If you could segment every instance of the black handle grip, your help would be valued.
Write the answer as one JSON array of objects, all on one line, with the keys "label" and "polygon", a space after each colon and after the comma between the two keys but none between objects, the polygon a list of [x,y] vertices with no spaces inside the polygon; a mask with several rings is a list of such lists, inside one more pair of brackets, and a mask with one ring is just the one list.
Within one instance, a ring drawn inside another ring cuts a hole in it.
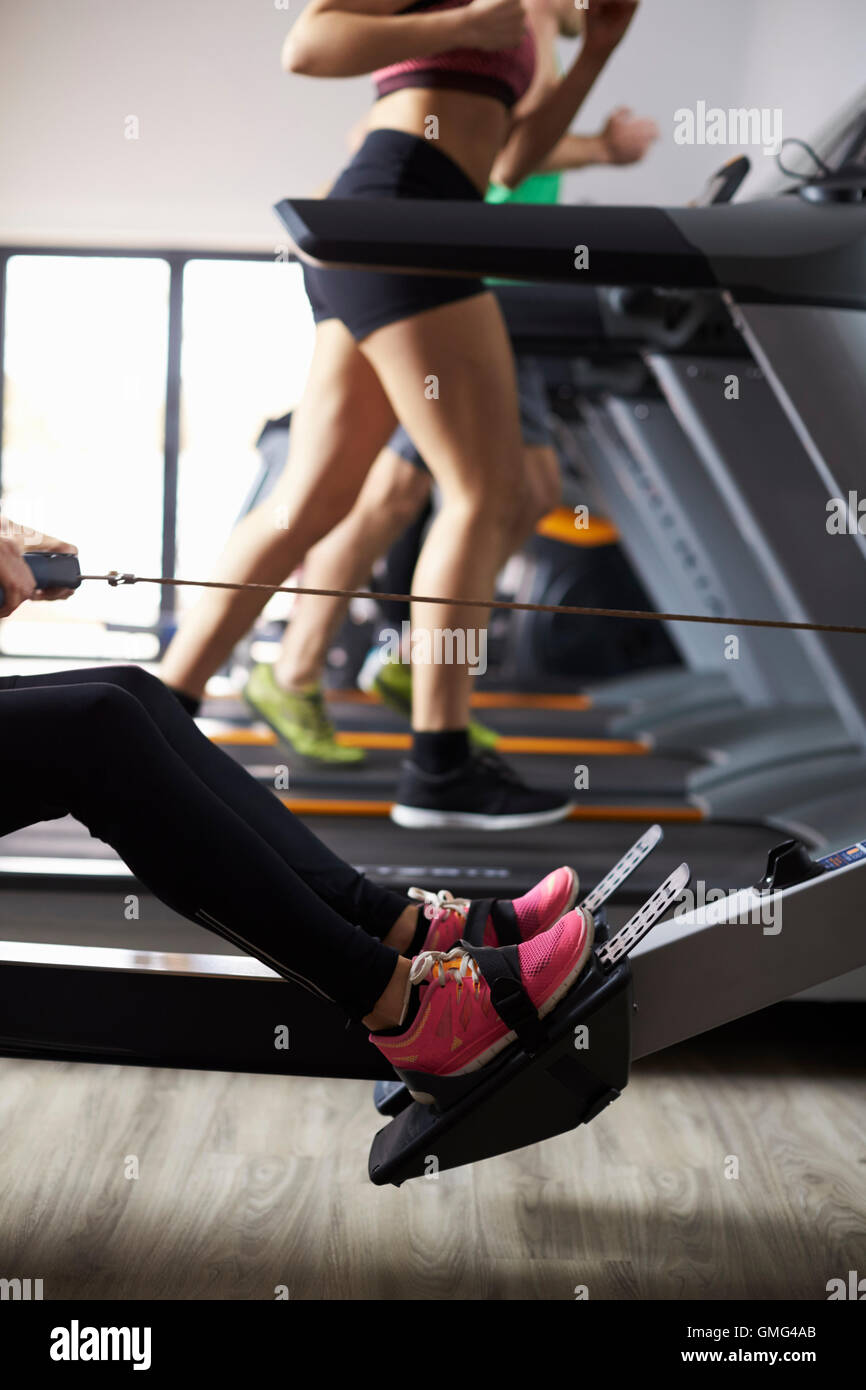
[{"label": "black handle grip", "polygon": [[[39,589],[76,589],[81,584],[81,574],[79,561],[76,555],[61,553],[37,552],[25,552],[22,557],[31,569]],[[5,593],[0,585],[0,608],[5,602]]]}]

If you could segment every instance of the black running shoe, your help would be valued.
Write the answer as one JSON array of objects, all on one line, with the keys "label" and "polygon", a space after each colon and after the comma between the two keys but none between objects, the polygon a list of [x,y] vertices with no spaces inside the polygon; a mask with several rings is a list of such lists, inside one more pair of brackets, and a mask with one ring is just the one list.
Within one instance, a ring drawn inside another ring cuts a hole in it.
[{"label": "black running shoe", "polygon": [[477,753],[454,771],[444,774],[430,774],[408,761],[404,763],[395,803],[391,810],[391,819],[405,828],[465,827],[486,830],[509,830],[547,824],[565,819],[574,804],[553,793],[529,788],[499,756],[491,752]]}]

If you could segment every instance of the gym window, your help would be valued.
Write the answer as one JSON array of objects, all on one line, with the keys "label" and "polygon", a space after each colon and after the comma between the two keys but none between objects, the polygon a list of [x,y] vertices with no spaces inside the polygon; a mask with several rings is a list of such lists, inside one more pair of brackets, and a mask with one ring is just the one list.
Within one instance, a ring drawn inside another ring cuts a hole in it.
[{"label": "gym window", "polygon": [[[298,401],[307,375],[313,342],[313,323],[298,265],[197,259],[185,264],[183,291],[182,400],[177,526],[177,571],[183,577],[209,577],[261,466],[255,442],[266,419],[282,416]],[[175,598],[178,612],[195,602],[199,590],[179,589]]]},{"label": "gym window", "polygon": [[[144,575],[209,574],[259,468],[255,442],[266,418],[290,411],[302,392],[312,350],[313,326],[299,267],[264,256],[0,249],[0,382],[3,388],[0,422],[0,496],[4,515],[77,543],[86,573],[101,573],[117,568]],[[62,660],[155,661],[173,631],[176,612],[195,600],[196,592],[144,585],[125,591],[123,605],[113,605],[110,590],[84,585],[70,606],[30,605],[0,626],[0,656],[15,657],[15,669]]]}]

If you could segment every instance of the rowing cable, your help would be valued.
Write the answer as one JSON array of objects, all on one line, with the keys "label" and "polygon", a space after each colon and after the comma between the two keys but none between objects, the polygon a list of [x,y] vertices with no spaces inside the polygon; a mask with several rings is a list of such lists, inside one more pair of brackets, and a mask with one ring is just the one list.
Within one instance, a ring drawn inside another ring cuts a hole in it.
[{"label": "rowing cable", "polygon": [[861,626],[801,621],[792,621],[584,606],[543,604],[492,599],[475,599],[375,592],[370,590],[315,588],[291,585],[272,585],[249,582],[208,581],[144,576],[113,571],[103,575],[82,575],[80,580],[106,582],[113,587],[140,584],[156,584],[161,586],[190,587],[237,591],[256,591],[270,594],[281,593],[322,597],[383,601],[543,613],[565,616],[611,618],[654,621],[699,623],[726,626],[866,636],[866,627]]}]

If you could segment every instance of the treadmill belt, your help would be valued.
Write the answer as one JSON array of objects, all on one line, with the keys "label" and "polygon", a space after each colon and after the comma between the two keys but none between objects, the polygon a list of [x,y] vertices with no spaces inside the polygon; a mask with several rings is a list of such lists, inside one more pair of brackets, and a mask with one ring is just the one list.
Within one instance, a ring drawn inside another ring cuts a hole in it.
[{"label": "treadmill belt", "polygon": [[[485,725],[506,736],[515,737],[544,735],[548,737],[587,738],[610,737],[609,728],[612,720],[628,711],[622,707],[588,709],[536,708],[523,706],[514,708],[472,709],[472,716]],[[408,732],[408,721],[379,703],[328,700],[327,710],[339,729],[363,732]],[[248,728],[253,722],[252,712],[244,702],[231,699],[207,701],[202,712],[203,717]]]},{"label": "treadmill belt", "polygon": [[[633,823],[565,822],[527,831],[466,834],[466,830],[407,831],[386,820],[325,817],[315,819],[315,831],[338,854],[399,893],[411,887],[447,888],[458,896],[519,896],[556,865],[572,863],[578,870],[585,892],[601,879],[644,828]],[[643,900],[673,866],[685,859],[692,866],[693,880],[727,892],[754,883],[762,876],[768,850],[785,838],[783,832],[760,826],[708,823],[669,825],[662,844],[629,880],[620,902]],[[127,869],[106,845],[91,839],[84,828],[70,818],[23,829],[0,840],[0,920],[8,920],[1,901],[6,886],[34,885],[39,875],[47,888],[64,886],[68,893],[93,889],[93,874],[114,890],[119,878],[131,882]]]},{"label": "treadmill belt", "polygon": [[[686,798],[686,777],[700,762],[671,756],[621,756],[512,754],[505,759],[531,785],[570,796],[579,802],[622,801],[631,804],[651,800],[653,804],[682,803]],[[366,799],[393,800],[404,752],[379,749],[369,752],[364,763],[346,768],[312,763],[299,757],[279,743],[269,746],[229,745],[224,749],[259,780],[273,786],[278,768],[289,767],[289,796],[295,793],[349,801]],[[586,768],[586,786],[574,792],[575,767]]]},{"label": "treadmill belt", "polygon": [[[367,865],[374,879],[386,871],[390,877],[414,884],[408,869],[430,866],[434,876],[433,887],[447,887],[457,894],[480,896],[481,875],[496,874],[483,890],[485,896],[516,896],[526,891],[546,872],[561,864],[574,864],[586,893],[603,877],[646,827],[619,823],[558,823],[535,830],[468,835],[461,830],[412,832],[389,823],[324,818],[316,823],[317,834],[340,856]],[[628,881],[621,902],[643,900],[680,861],[689,862],[695,880],[727,892],[757,882],[763,875],[768,851],[786,837],[782,832],[768,827],[704,823],[666,826],[663,842]]]}]

